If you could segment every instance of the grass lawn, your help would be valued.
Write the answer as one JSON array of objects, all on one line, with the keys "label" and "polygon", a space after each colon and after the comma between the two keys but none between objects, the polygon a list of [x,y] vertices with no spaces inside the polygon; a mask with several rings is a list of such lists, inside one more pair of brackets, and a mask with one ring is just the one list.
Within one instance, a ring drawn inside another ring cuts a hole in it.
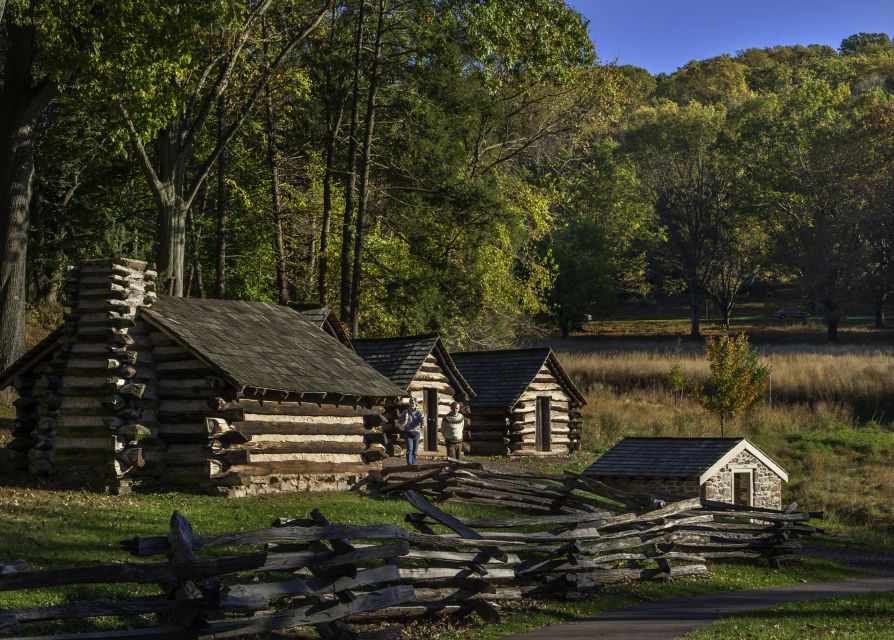
[{"label": "grass lawn", "polygon": [[814,640],[873,640],[892,637],[894,622],[894,593],[886,592],[778,606],[742,614],[714,623],[709,627],[685,636],[690,640],[801,640],[807,638]]},{"label": "grass lawn", "polygon": [[766,587],[805,582],[837,580],[855,577],[859,574],[851,569],[822,560],[807,558],[801,563],[789,565],[777,570],[745,564],[712,564],[710,576],[681,578],[670,584],[656,582],[611,586],[575,602],[549,601],[529,602],[505,605],[500,624],[482,626],[475,624],[466,624],[455,627],[443,622],[439,623],[420,621],[407,629],[410,638],[430,638],[434,640],[493,640],[546,625],[559,623],[580,617],[593,615],[646,601]]},{"label": "grass lawn", "polygon": [[[362,524],[381,523],[403,524],[404,515],[411,510],[405,502],[395,499],[384,499],[353,492],[295,494],[229,500],[221,498],[170,493],[117,497],[76,490],[56,490],[35,486],[0,486],[0,562],[21,558],[38,567],[135,560],[117,546],[119,541],[128,537],[165,534],[171,512],[177,509],[188,518],[199,535],[266,527],[278,516],[302,517],[317,506],[334,522]],[[854,571],[824,561],[809,559],[779,570],[747,565],[713,565],[710,576],[679,579],[672,585],[654,583],[611,587],[577,602],[529,602],[507,605],[503,621],[496,625],[423,621],[406,626],[407,638],[492,638],[645,600],[811,581],[840,579],[857,575]],[[120,595],[124,590],[131,595],[158,593],[153,586],[93,586],[70,589],[51,589],[0,594],[0,608],[26,607]],[[483,509],[450,502],[449,511],[458,515],[480,515]]]}]

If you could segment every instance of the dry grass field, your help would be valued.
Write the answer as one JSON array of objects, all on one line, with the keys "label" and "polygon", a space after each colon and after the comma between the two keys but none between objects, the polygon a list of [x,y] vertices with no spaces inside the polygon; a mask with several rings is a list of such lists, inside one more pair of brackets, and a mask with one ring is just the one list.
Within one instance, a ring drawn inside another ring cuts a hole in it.
[{"label": "dry grass field", "polygon": [[[832,524],[854,528],[860,536],[894,543],[894,350],[871,346],[830,347],[803,345],[759,345],[764,360],[772,366],[772,405],[766,400],[728,427],[727,435],[745,435],[784,465],[791,475],[786,495],[811,509],[826,511]],[[587,394],[588,403],[584,411],[583,449],[592,457],[625,436],[718,436],[719,421],[685,396],[681,400],[665,388],[664,379],[671,367],[678,364],[688,378],[699,382],[708,376],[708,368],[699,344],[662,341],[567,341],[553,344],[570,374]]]}]

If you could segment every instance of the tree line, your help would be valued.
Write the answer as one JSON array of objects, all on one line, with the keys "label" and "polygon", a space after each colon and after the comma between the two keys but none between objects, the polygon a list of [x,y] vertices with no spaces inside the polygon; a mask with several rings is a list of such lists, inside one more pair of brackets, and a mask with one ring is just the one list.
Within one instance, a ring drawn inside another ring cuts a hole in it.
[{"label": "tree line", "polygon": [[669,76],[597,61],[584,18],[561,1],[289,0],[159,2],[0,0],[0,346],[0,367],[23,352],[26,309],[61,301],[66,265],[88,256],[122,255],[153,260],[165,294],[321,304],[334,307],[356,335],[391,335],[438,330],[463,347],[500,346],[545,320],[568,332],[587,314],[605,314],[616,300],[686,290],[693,308],[693,333],[698,333],[698,306],[710,295],[729,315],[742,289],[757,280],[793,281],[823,307],[832,327],[858,295],[884,304],[890,272],[891,128],[894,50],[886,35],[859,33],[840,47],[781,47],[692,62]]}]

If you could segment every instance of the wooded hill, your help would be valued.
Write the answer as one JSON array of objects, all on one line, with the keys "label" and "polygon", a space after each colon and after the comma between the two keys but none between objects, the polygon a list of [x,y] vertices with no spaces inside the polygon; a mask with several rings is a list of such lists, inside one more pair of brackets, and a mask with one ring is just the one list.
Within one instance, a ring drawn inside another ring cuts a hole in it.
[{"label": "wooded hill", "polygon": [[613,300],[687,291],[694,310],[710,295],[728,315],[741,291],[755,281],[793,283],[827,320],[833,340],[838,321],[858,299],[883,309],[893,267],[894,46],[885,34],[857,34],[835,48],[811,45],[756,49],[688,64],[669,76],[597,62],[584,19],[560,0],[431,2],[427,0],[273,0],[234,4],[217,0],[56,4],[0,0],[0,218],[0,368],[23,351],[25,306],[58,302],[65,266],[88,256],[128,255],[155,261],[163,294],[320,303],[335,307],[358,335],[376,336],[438,331],[460,348],[504,346],[534,322],[554,322],[566,333],[586,314],[607,315]]}]

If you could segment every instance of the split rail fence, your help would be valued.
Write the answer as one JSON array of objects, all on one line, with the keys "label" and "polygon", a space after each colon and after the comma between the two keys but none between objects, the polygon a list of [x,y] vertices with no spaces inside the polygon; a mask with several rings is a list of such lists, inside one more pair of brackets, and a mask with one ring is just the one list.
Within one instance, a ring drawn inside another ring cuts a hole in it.
[{"label": "split rail fence", "polygon": [[[500,601],[567,596],[615,582],[660,579],[705,573],[709,561],[722,558],[765,559],[773,563],[796,557],[800,548],[796,538],[817,531],[806,522],[814,514],[741,508],[694,499],[668,501],[648,495],[621,493],[580,475],[546,476],[486,471],[475,465],[443,465],[386,469],[374,479],[375,488],[386,494],[402,495],[415,510],[406,517],[413,530],[391,525],[360,526],[332,524],[317,510],[306,519],[279,519],[268,529],[199,537],[180,513],[172,515],[169,535],[133,538],[121,544],[130,554],[150,561],[33,570],[24,561],[0,564],[0,592],[92,585],[135,584],[160,586],[158,595],[88,601],[18,609],[0,609],[0,636],[48,640],[158,639],[202,639],[243,637],[288,628],[313,626],[322,638],[352,638],[351,625],[434,614],[478,615],[489,622],[499,619]],[[454,499],[501,508],[493,518],[458,518],[432,503]]]}]

